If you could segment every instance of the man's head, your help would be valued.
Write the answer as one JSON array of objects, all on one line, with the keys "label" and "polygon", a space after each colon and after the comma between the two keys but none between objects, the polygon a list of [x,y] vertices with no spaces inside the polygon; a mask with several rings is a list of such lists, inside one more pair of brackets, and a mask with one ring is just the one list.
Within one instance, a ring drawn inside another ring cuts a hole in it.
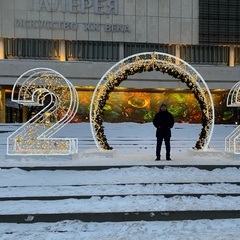
[{"label": "man's head", "polygon": [[166,111],[167,109],[167,105],[164,103],[162,103],[160,107],[161,112],[162,111]]}]

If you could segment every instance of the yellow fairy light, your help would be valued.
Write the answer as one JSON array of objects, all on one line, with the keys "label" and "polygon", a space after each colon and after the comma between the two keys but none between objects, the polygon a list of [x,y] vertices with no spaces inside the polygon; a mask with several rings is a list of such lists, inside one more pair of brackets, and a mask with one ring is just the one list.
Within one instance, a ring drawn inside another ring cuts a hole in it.
[{"label": "yellow fairy light", "polygon": [[16,138],[16,142],[19,143],[23,142],[22,141],[22,139],[20,138]]}]

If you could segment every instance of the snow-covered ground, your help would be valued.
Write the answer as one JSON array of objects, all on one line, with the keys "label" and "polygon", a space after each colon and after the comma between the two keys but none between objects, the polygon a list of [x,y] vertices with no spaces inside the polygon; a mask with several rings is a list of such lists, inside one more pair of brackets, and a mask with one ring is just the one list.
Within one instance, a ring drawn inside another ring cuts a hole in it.
[{"label": "snow-covered ground", "polygon": [[[91,132],[89,123],[73,123],[66,126],[55,135],[58,137],[67,137],[78,138],[79,142],[79,153],[71,160],[67,157],[43,157],[40,158],[36,157],[6,157],[6,140],[10,133],[20,127],[20,124],[0,124],[0,166],[67,166],[118,165],[150,165],[154,164],[167,165],[188,165],[192,164],[203,165],[219,164],[230,165],[238,165],[240,161],[236,161],[240,156],[225,153],[225,137],[233,131],[236,125],[215,125],[212,138],[209,145],[210,149],[206,152],[198,151],[192,151],[199,136],[202,126],[199,124],[176,123],[172,131],[172,135],[171,144],[172,152],[171,156],[173,161],[165,161],[155,162],[155,148],[156,142],[155,133],[155,129],[151,123],[142,124],[134,123],[105,123],[105,135],[107,136],[108,142],[115,150],[102,152],[96,148]],[[163,161],[165,158],[165,147],[163,142],[162,157]],[[7,131],[2,134],[1,131]]]},{"label": "snow-covered ground", "polygon": [[[217,193],[240,193],[240,186],[230,182],[240,182],[240,170],[233,165],[240,165],[240,156],[224,153],[224,141],[226,136],[233,131],[236,125],[216,125],[213,134],[209,150],[204,152],[190,149],[195,145],[202,125],[194,124],[175,124],[172,133],[172,161],[164,161],[165,146],[162,150],[162,161],[155,162],[155,130],[151,123],[143,124],[129,123],[105,124],[105,132],[109,143],[115,150],[106,153],[96,150],[88,122],[68,125],[57,134],[61,137],[77,137],[79,141],[79,154],[75,155],[72,159],[63,157],[6,157],[6,139],[12,131],[18,128],[20,124],[0,124],[0,197],[45,196],[62,196],[91,195],[91,199],[77,199],[71,198],[52,201],[25,200],[17,201],[0,201],[0,214],[16,214],[25,213],[29,214],[44,213],[99,212],[138,211],[210,210],[240,210],[240,197],[229,196],[220,198]],[[240,233],[240,219],[204,220],[189,221],[151,221],[104,223],[73,221],[63,221],[55,223],[30,223],[26,224],[0,223],[0,239],[10,239],[15,240],[24,239],[42,239],[46,240],[51,239],[84,239],[88,240],[99,239],[109,240],[128,239],[169,239],[204,239],[231,240],[239,239]],[[82,171],[66,170],[46,171],[48,170],[28,171],[22,170],[16,167],[47,166],[96,166],[98,165],[104,166],[108,165],[113,166],[124,165],[126,168],[112,168],[100,171],[86,170]],[[218,168],[212,171],[194,168],[194,165],[230,165],[224,169]],[[199,198],[187,196],[175,196],[171,198],[166,198],[161,194],[185,194],[191,193],[206,194]],[[149,168],[148,165],[164,165],[164,168]],[[173,167],[180,165],[191,165],[191,167],[179,168]],[[127,195],[126,197],[117,196],[108,198],[107,195]],[[213,183],[208,185],[200,184],[206,182]],[[103,199],[97,195],[106,195]],[[15,167],[10,169],[4,169],[4,167]],[[183,183],[174,185],[170,183]],[[120,184],[125,182],[125,186]]]}]

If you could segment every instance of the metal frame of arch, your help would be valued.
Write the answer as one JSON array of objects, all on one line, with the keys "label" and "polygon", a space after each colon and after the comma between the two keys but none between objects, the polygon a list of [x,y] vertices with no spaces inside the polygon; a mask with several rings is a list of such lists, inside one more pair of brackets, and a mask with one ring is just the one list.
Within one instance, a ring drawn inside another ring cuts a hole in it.
[{"label": "metal frame of arch", "polygon": [[123,59],[111,67],[102,77],[99,81],[94,91],[91,102],[90,111],[90,124],[92,135],[96,145],[99,150],[109,150],[113,149],[109,145],[106,137],[104,133],[103,119],[104,111],[104,107],[109,96],[116,86],[119,86],[122,81],[127,79],[129,75],[133,75],[137,73],[148,72],[155,70],[169,75],[185,83],[194,94],[200,105],[203,117],[202,126],[198,141],[196,142],[195,149],[208,150],[214,127],[214,105],[210,91],[206,83],[200,74],[189,64],[181,59],[169,54],[158,52],[145,52],[141,53],[135,54]]},{"label": "metal frame of arch", "polygon": [[[228,152],[232,152],[235,154],[240,154],[240,126],[238,126],[238,127],[234,129],[234,131],[229,134],[225,139],[225,151]],[[240,89],[240,82],[237,82],[231,89],[228,94],[227,99],[227,107],[240,107],[240,93],[239,95]]]}]

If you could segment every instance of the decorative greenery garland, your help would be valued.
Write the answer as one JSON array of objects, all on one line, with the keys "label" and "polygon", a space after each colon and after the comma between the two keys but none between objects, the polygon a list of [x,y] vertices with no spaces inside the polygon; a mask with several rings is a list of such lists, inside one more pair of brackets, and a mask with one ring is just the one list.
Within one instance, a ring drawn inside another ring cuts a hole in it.
[{"label": "decorative greenery garland", "polygon": [[93,122],[96,135],[96,139],[100,145],[104,150],[112,150],[113,148],[108,144],[106,136],[104,134],[103,118],[104,114],[104,108],[109,97],[109,94],[113,91],[115,87],[120,85],[122,81],[126,80],[129,75],[133,75],[137,73],[148,72],[155,70],[163,73],[166,73],[174,78],[178,79],[182,82],[186,84],[193,93],[199,104],[202,112],[202,127],[199,139],[196,143],[194,149],[203,149],[209,128],[212,123],[212,109],[208,106],[206,98],[206,92],[198,87],[197,80],[197,76],[195,77],[191,76],[185,69],[180,67],[180,65],[174,64],[171,59],[161,60],[162,61],[157,60],[155,55],[151,54],[151,59],[146,60],[136,57],[134,62],[123,65],[115,72],[110,72],[107,76],[108,82],[105,86],[101,87],[101,94],[99,98],[94,102],[93,107],[94,116]]}]

